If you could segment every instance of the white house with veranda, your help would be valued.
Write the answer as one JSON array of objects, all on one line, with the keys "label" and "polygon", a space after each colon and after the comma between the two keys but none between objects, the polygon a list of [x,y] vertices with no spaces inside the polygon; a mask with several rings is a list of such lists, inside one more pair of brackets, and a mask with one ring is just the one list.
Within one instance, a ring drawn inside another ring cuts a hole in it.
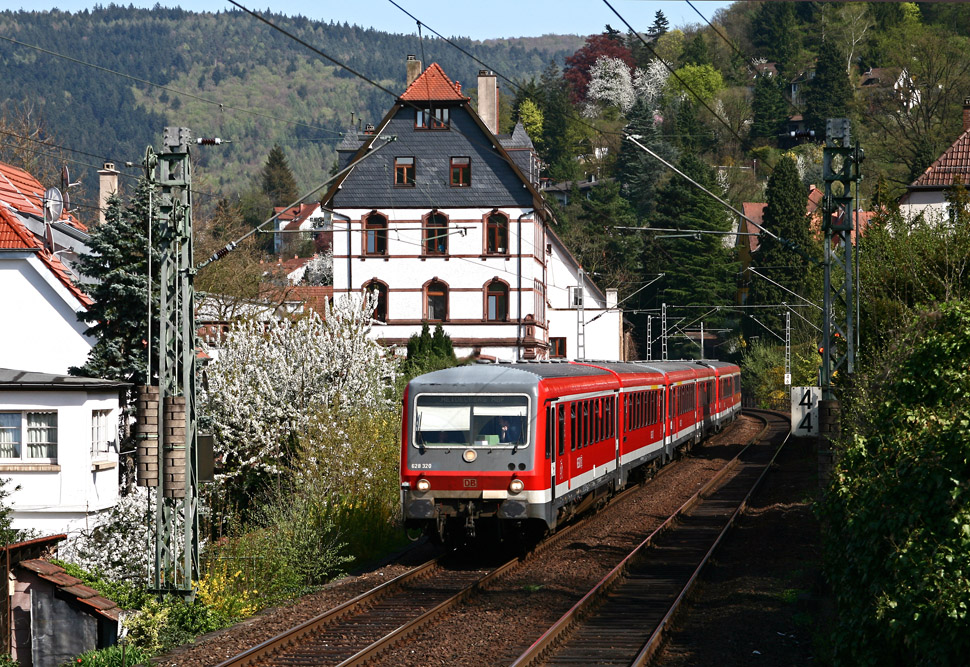
[{"label": "white house with veranda", "polygon": [[334,184],[324,198],[324,212],[333,229],[334,297],[365,289],[377,291],[378,303],[372,335],[392,346],[401,346],[426,323],[443,325],[459,356],[474,355],[501,360],[560,359],[622,359],[623,318],[616,306],[615,290],[605,293],[581,273],[579,264],[551,229],[554,222],[538,190],[539,162],[532,143],[520,123],[509,135],[498,134],[498,87],[494,73],[484,70],[478,74],[478,112],[436,63],[421,72],[421,63],[408,56],[408,87],[378,126],[347,136],[338,147],[341,168],[375,151]]}]

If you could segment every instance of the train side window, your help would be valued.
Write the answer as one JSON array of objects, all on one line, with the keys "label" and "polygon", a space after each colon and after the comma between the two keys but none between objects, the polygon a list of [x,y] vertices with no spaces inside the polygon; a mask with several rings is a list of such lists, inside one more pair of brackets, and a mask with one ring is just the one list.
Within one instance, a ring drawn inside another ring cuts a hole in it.
[{"label": "train side window", "polygon": [[565,447],[565,438],[566,434],[565,423],[565,406],[561,404],[558,407],[558,455],[560,456],[564,455]]},{"label": "train side window", "polygon": [[624,433],[629,432],[630,410],[629,394],[625,393],[622,396],[623,409],[624,421]]},{"label": "train side window", "polygon": [[546,419],[546,434],[545,457],[548,460],[552,458],[552,454],[556,432],[555,427],[555,406],[549,406]]},{"label": "train side window", "polygon": [[588,400],[582,402],[582,431],[581,446],[585,447],[589,442],[590,425],[589,402]]},{"label": "train side window", "polygon": [[593,441],[598,442],[602,440],[604,436],[603,433],[603,405],[604,399],[600,398],[595,400],[594,405],[595,416],[594,423],[595,424]]},{"label": "train side window", "polygon": [[579,428],[579,423],[577,417],[577,407],[575,402],[570,404],[571,422],[571,438],[570,447],[571,451],[575,451],[577,447]]}]

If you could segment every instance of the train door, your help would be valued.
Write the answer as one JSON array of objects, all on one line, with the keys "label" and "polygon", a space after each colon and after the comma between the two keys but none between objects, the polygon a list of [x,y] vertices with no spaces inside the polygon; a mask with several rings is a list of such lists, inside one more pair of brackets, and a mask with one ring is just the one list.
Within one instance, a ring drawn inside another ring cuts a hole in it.
[{"label": "train door", "polygon": [[549,481],[551,493],[553,499],[557,497],[557,484],[564,484],[567,480],[567,472],[564,466],[565,461],[566,431],[566,404],[548,402],[547,407],[547,440],[546,447],[547,457],[550,462],[550,476]]}]

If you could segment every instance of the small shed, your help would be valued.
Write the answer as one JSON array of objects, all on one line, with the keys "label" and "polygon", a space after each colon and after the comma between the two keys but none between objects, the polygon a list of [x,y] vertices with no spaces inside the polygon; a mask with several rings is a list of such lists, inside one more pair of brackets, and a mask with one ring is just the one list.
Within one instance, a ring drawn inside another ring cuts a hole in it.
[{"label": "small shed", "polygon": [[58,542],[67,537],[63,534],[4,546],[9,594],[3,619],[3,630],[9,639],[7,649],[12,657],[23,667],[56,667],[87,651],[116,644],[122,611],[116,604],[48,560]]}]

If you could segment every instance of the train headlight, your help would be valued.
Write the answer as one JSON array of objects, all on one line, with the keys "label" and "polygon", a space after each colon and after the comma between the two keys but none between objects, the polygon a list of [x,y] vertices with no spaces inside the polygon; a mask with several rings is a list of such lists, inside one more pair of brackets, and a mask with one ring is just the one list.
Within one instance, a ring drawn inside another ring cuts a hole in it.
[{"label": "train headlight", "polygon": [[472,449],[468,449],[463,452],[462,456],[463,460],[467,463],[473,463],[477,458],[477,452]]},{"label": "train headlight", "polygon": [[424,478],[420,478],[416,483],[416,490],[423,492],[430,490],[430,483],[428,479]]},{"label": "train headlight", "polygon": [[509,492],[513,494],[517,494],[521,492],[524,488],[524,482],[520,479],[513,479],[509,486]]}]

